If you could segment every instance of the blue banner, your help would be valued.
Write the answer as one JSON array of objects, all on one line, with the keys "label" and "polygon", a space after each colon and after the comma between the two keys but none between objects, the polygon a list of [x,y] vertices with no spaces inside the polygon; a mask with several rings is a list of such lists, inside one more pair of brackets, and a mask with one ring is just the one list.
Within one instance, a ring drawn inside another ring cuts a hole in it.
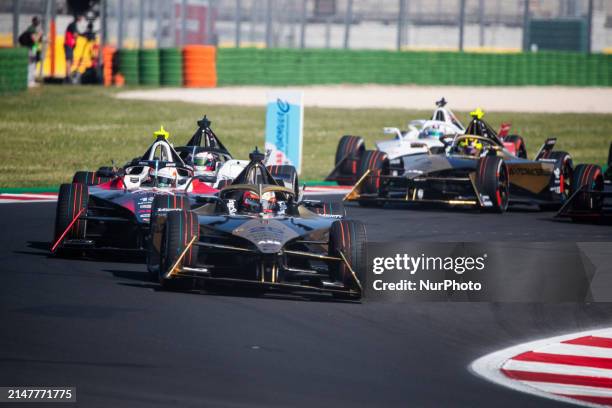
[{"label": "blue banner", "polygon": [[293,165],[299,174],[301,170],[303,136],[303,93],[294,91],[269,92],[268,99],[266,117],[266,128],[265,147],[267,155],[266,165],[279,164],[288,164]]}]

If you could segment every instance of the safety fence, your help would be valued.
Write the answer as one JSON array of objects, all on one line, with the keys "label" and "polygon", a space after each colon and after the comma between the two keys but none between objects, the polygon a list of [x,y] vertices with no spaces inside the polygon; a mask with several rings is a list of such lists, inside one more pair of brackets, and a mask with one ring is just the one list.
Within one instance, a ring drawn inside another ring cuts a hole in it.
[{"label": "safety fence", "polygon": [[559,52],[513,53],[489,53],[364,51],[329,49],[306,50],[292,49],[220,48],[217,53],[218,85],[292,85],[358,83],[442,85],[556,85],[579,86],[612,86],[612,55]]},{"label": "safety fence", "polygon": [[28,83],[27,85],[28,63],[29,59],[28,54],[28,50],[24,48],[0,48],[0,94],[21,91],[27,89]]}]

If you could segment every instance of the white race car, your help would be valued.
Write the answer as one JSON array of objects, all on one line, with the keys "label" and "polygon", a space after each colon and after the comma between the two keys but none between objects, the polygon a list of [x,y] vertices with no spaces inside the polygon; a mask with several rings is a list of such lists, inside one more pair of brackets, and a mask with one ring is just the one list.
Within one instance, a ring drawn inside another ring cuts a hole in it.
[{"label": "white race car", "polygon": [[[387,162],[399,157],[415,154],[443,154],[448,143],[445,143],[445,138],[451,139],[456,135],[465,134],[465,127],[457,118],[451,110],[446,107],[447,101],[443,98],[436,102],[436,108],[430,119],[416,120],[408,122],[408,129],[403,131],[395,127],[384,127],[383,132],[388,135],[394,135],[393,139],[376,142],[376,151],[366,150],[364,138],[358,136],[346,135],[341,138],[338,145],[335,158],[335,166],[331,173],[327,176],[326,180],[335,181],[342,185],[350,185],[356,183],[361,174],[367,169],[369,163],[374,160]],[[506,136],[510,128],[509,124],[503,124],[499,134],[508,149],[520,157],[526,157],[525,145],[521,137],[516,135]]]}]

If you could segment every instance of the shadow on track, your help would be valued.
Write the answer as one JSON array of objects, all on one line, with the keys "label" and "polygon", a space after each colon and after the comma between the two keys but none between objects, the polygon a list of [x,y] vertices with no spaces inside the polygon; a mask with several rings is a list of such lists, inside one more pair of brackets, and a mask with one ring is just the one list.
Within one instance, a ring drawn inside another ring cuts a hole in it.
[{"label": "shadow on track", "polygon": [[138,271],[107,269],[102,271],[110,273],[116,278],[133,282],[120,281],[116,284],[127,287],[152,290],[156,292],[188,294],[206,296],[250,298],[260,298],[270,300],[302,301],[326,303],[326,302],[339,303],[349,303],[359,304],[359,301],[339,299],[325,293],[310,292],[306,291],[293,293],[274,290],[263,290],[252,285],[227,285],[215,284],[211,282],[203,283],[196,283],[193,288],[182,291],[169,291],[164,289],[156,282],[151,281],[147,273]]}]

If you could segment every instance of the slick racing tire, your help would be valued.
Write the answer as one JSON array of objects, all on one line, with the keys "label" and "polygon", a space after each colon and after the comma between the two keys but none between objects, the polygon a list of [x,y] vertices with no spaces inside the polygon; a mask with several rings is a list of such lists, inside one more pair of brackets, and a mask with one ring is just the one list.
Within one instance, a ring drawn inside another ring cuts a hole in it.
[{"label": "slick racing tire", "polygon": [[507,210],[509,199],[509,174],[507,166],[501,157],[495,156],[484,156],[479,159],[476,170],[476,186],[483,200],[488,200],[490,204],[485,201],[485,206],[480,208],[484,211],[502,213]]},{"label": "slick racing tire", "polygon": [[[580,188],[584,186],[589,190],[603,191],[604,187],[604,181],[602,171],[599,166],[591,164],[580,164],[575,167],[572,180],[572,192],[576,192]],[[593,197],[592,195],[579,193],[572,201],[573,209],[577,211],[586,212],[590,212],[596,214],[601,211],[603,204],[603,197]]]},{"label": "slick racing tire", "polygon": [[[70,184],[62,184],[59,191],[56,212],[55,227],[53,243],[56,243],[61,236],[79,213],[83,216],[87,212],[88,198],[88,186],[81,183],[74,183]],[[69,239],[84,239],[86,234],[86,221],[82,220],[78,220],[73,225],[69,232],[65,235],[64,240]]]},{"label": "slick racing tire", "polygon": [[515,154],[517,157],[527,159],[527,152],[526,145],[523,138],[521,136],[517,135],[507,135],[503,140],[504,142],[513,143],[515,147]]},{"label": "slick racing tire", "polygon": [[345,211],[343,202],[338,201],[336,202],[322,202],[320,207],[315,207],[310,210],[320,215],[329,216],[340,216],[345,217]]},{"label": "slick racing tire", "polygon": [[84,184],[88,186],[96,185],[107,182],[111,178],[98,176],[96,172],[83,171],[79,171],[74,174],[72,182],[75,183],[80,183]]},{"label": "slick racing tire", "polygon": [[[369,176],[364,179],[361,185],[361,193],[366,194],[378,194],[380,188],[381,180],[380,176],[384,173],[388,163],[387,154],[378,150],[366,150],[363,154],[359,166],[357,176],[358,181],[366,172],[370,171]],[[363,206],[382,206],[381,202],[366,200],[359,200],[359,204]]]},{"label": "slick racing tire", "polygon": [[[573,174],[573,161],[571,156],[569,153],[562,151],[552,151],[548,157],[548,159],[555,159],[553,177],[558,180],[560,189],[558,193],[553,194],[558,197],[558,202],[554,203],[540,205],[541,210],[556,210],[568,199],[571,193],[571,186]],[[554,185],[552,180],[551,182],[551,187]]]},{"label": "slick racing tire", "polygon": [[346,156],[354,160],[345,160],[339,169],[338,169],[342,175],[347,176],[347,178],[338,181],[338,184],[343,185],[350,185],[353,177],[357,174],[360,160],[365,150],[365,143],[362,137],[358,136],[344,135],[340,140],[337,147],[335,158],[335,166],[337,166]]},{"label": "slick racing tire", "polygon": [[290,165],[271,165],[266,167],[268,171],[276,181],[282,181],[281,185],[291,189],[295,192],[296,198],[298,197],[299,193],[299,182],[297,172],[294,166]]},{"label": "slick racing tire", "polygon": [[[329,256],[336,257],[340,257],[340,251],[342,252],[351,266],[364,291],[366,287],[366,271],[367,265],[366,242],[366,232],[364,224],[359,221],[353,220],[337,220],[331,226],[329,233],[329,245],[328,250]],[[344,298],[350,297],[355,298],[359,298],[365,295],[361,290],[348,266],[343,262],[334,261],[330,265],[330,276],[333,281],[342,282],[347,290],[352,290],[360,295],[352,295],[341,293],[335,293],[334,296]]]},{"label": "slick racing tire", "polygon": [[[193,288],[195,281],[191,278],[177,277],[166,279],[165,275],[173,266],[179,258],[191,240],[195,237],[197,242],[199,239],[199,225],[197,215],[192,211],[177,211],[168,213],[163,235],[161,249],[161,259],[159,275],[159,282],[164,289],[171,290],[187,290]],[[198,257],[198,246],[192,245],[185,255],[182,261],[182,266],[196,266]]]},{"label": "slick racing tire", "polygon": [[150,279],[157,282],[159,274],[161,257],[159,248],[161,247],[160,242],[154,242],[155,237],[159,237],[162,233],[163,225],[158,222],[159,214],[186,210],[190,210],[190,204],[187,197],[167,194],[159,194],[154,197],[151,207],[150,224],[150,232],[148,236],[146,261]]}]

